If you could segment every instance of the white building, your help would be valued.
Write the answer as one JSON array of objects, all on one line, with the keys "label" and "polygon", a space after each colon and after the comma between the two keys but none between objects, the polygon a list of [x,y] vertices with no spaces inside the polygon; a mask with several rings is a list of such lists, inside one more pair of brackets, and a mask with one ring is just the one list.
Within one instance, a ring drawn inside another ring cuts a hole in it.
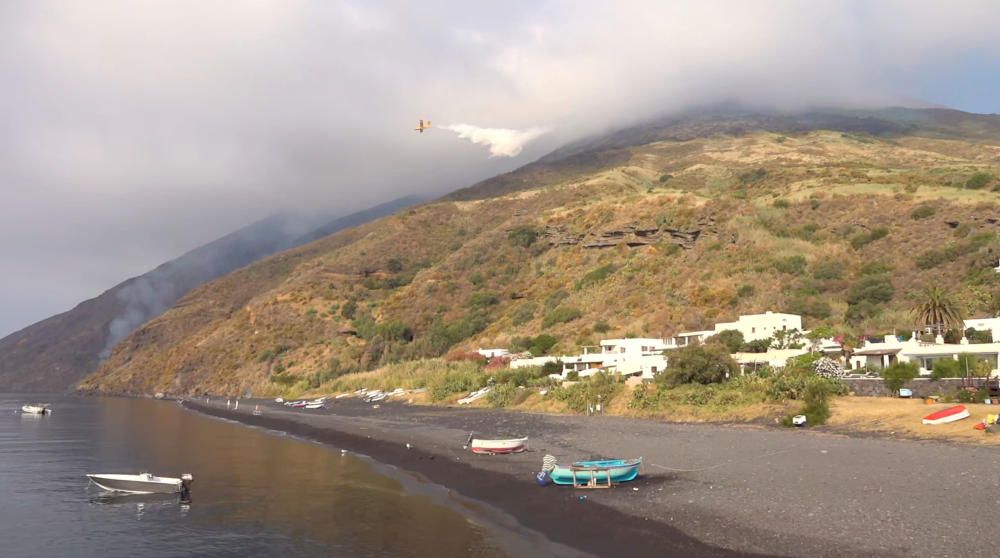
[{"label": "white building", "polygon": [[730,355],[740,367],[741,373],[747,374],[756,372],[762,368],[766,367],[775,368],[784,368],[787,364],[788,360],[808,353],[808,349],[773,349],[763,353],[737,353]]},{"label": "white building", "polygon": [[500,348],[488,349],[484,349],[480,348],[475,351],[487,359],[491,359],[495,357],[510,356],[510,351],[506,349]]},{"label": "white building", "polygon": [[561,377],[565,378],[569,372],[576,372],[582,377],[589,376],[601,371],[629,376],[637,375],[650,380],[667,367],[667,358],[663,355],[664,351],[676,347],[662,339],[650,338],[628,338],[600,340],[600,347],[584,347],[584,353],[576,356],[566,356],[562,358],[564,368]]},{"label": "white building", "polygon": [[915,335],[906,341],[900,341],[896,336],[890,335],[879,341],[866,340],[864,346],[854,351],[850,360],[851,368],[856,369],[868,366],[883,368],[899,362],[917,364],[921,375],[931,375],[935,361],[943,359],[958,360],[960,355],[971,355],[977,358],[991,363],[991,376],[998,376],[998,359],[1000,359],[1000,343],[985,343],[973,344],[964,339],[958,344],[945,344],[939,335],[935,343],[921,342]]},{"label": "white building", "polygon": [[677,346],[684,346],[693,342],[701,343],[710,337],[726,330],[735,330],[740,332],[746,342],[772,338],[775,332],[796,330],[803,332],[801,315],[781,313],[767,311],[762,314],[740,315],[738,321],[732,322],[715,323],[713,330],[696,331],[679,333],[673,337],[673,343]]},{"label": "white building", "polygon": [[971,328],[980,331],[990,331],[992,336],[992,341],[996,342],[1000,342],[1000,318],[980,318],[974,319],[964,320],[964,329],[968,329]]}]

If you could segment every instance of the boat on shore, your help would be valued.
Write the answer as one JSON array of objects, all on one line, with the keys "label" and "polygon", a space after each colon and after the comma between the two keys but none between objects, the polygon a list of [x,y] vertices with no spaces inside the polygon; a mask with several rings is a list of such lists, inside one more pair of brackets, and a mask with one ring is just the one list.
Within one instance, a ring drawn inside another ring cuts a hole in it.
[{"label": "boat on shore", "polygon": [[48,404],[40,404],[33,404],[35,405],[27,404],[23,405],[21,409],[23,413],[30,414],[40,415],[51,414],[52,410],[50,409]]},{"label": "boat on shore", "polygon": [[970,413],[964,405],[957,405],[932,413],[924,417],[922,421],[924,425],[936,425],[949,423],[969,417]]},{"label": "boat on shore", "polygon": [[569,467],[556,466],[549,474],[553,483],[561,485],[585,485],[593,481],[598,484],[613,484],[631,481],[638,477],[642,461],[642,457],[631,459],[622,459],[591,461],[581,461],[575,462]]},{"label": "boat on shore", "polygon": [[189,474],[183,474],[180,478],[162,477],[146,473],[141,473],[137,475],[125,474],[86,474],[91,482],[104,489],[109,491],[139,494],[168,494],[179,493],[193,482],[193,477]]},{"label": "boat on shore", "polygon": [[527,449],[527,436],[522,438],[504,439],[486,439],[472,438],[469,443],[471,451],[478,454],[503,454],[523,452]]}]

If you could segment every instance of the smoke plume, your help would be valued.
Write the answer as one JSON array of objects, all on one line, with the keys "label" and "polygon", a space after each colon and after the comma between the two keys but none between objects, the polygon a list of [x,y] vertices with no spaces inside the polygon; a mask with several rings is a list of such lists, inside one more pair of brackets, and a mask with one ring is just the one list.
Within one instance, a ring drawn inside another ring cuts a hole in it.
[{"label": "smoke plume", "polygon": [[520,154],[526,144],[548,132],[548,128],[536,127],[520,130],[501,128],[484,128],[468,124],[451,124],[442,128],[457,133],[460,139],[466,139],[475,144],[489,147],[491,157],[514,157]]}]

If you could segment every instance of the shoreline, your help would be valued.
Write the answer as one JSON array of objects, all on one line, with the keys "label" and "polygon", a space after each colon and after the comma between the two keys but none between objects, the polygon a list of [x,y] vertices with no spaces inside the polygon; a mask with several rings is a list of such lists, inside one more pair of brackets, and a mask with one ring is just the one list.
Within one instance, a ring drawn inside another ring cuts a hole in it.
[{"label": "shoreline", "polygon": [[[552,542],[583,553],[599,556],[661,557],[666,556],[735,558],[740,557],[763,557],[772,555],[740,552],[704,543],[667,524],[653,520],[642,520],[596,501],[594,492],[554,486],[538,487],[531,473],[521,476],[486,470],[425,445],[427,440],[413,444],[412,448],[393,440],[390,433],[365,426],[354,432],[328,425],[321,426],[300,421],[296,417],[276,416],[275,408],[269,408],[260,416],[251,415],[250,408],[263,402],[245,400],[239,411],[190,400],[182,403],[185,408],[207,415],[235,421],[243,424],[282,432],[367,456],[382,464],[397,467],[426,481],[443,487],[475,502],[484,502],[515,519],[523,527],[538,532]],[[612,491],[631,492],[631,488],[648,489],[660,481],[660,476],[648,472],[636,481],[615,487]],[[469,460],[509,460],[510,456],[474,456],[469,452]],[[535,451],[530,455],[541,464],[542,451]]]},{"label": "shoreline", "polygon": [[[351,398],[330,401],[326,410],[291,410],[270,400],[241,400],[240,410],[226,409],[225,400],[186,402],[185,406],[206,414],[282,432],[358,453],[446,488],[471,502],[483,502],[553,543],[598,556],[900,556],[989,556],[993,549],[982,533],[993,530],[994,491],[1000,488],[988,465],[1000,457],[1000,447],[855,434],[849,435],[834,428],[808,430],[742,425],[681,424],[613,416],[556,415],[483,408],[462,408],[384,403],[377,407]],[[533,477],[546,453],[563,463],[586,459],[643,456],[641,478],[609,490],[579,490],[556,486],[538,487]],[[529,452],[499,456],[477,456],[463,448],[471,430],[486,438],[529,436]],[[251,415],[257,404],[263,415]]]}]

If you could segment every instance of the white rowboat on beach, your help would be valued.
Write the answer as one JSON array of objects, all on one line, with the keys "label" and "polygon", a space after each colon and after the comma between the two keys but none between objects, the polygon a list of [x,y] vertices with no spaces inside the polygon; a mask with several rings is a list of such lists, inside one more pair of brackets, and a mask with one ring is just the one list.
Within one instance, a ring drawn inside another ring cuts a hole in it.
[{"label": "white rowboat on beach", "polygon": [[528,437],[507,439],[490,440],[473,438],[470,443],[471,452],[479,454],[501,454],[522,452],[526,450]]}]

